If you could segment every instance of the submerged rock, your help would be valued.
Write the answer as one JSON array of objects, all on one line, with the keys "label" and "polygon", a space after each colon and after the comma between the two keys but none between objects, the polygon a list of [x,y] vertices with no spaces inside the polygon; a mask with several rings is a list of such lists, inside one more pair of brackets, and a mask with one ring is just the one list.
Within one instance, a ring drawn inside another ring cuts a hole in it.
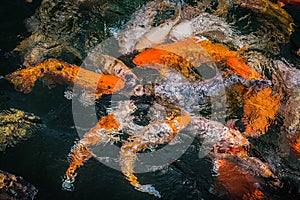
[{"label": "submerged rock", "polygon": [[15,145],[22,140],[23,140],[29,137],[36,132],[37,128],[42,127],[42,122],[40,118],[34,115],[17,109],[14,109],[10,108],[12,109],[0,111],[0,151],[4,151],[7,147],[11,147]]},{"label": "submerged rock", "polygon": [[25,200],[30,200],[34,199],[38,191],[34,186],[23,179],[22,177],[11,174],[0,170],[0,199],[4,200],[21,200],[21,199]]}]

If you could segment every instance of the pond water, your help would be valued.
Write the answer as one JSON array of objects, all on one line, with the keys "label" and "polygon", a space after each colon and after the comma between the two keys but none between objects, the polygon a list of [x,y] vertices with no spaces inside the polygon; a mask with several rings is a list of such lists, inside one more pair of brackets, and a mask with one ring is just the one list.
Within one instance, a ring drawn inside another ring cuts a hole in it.
[{"label": "pond water", "polygon": [[[38,82],[30,94],[24,94],[17,92],[9,82],[0,79],[1,110],[10,107],[33,113],[41,118],[46,127],[41,129],[35,136],[17,145],[13,148],[9,148],[4,152],[0,152],[0,169],[23,177],[38,188],[37,200],[68,199],[72,200],[81,199],[144,199],[157,199],[150,195],[136,191],[128,182],[121,172],[108,167],[93,158],[88,161],[79,171],[75,184],[75,192],[63,191],[61,187],[63,175],[68,166],[68,154],[75,141],[79,139],[74,124],[72,112],[72,102],[63,97],[66,86],[58,86],[50,90],[42,82]],[[151,173],[138,174],[140,182],[153,184],[163,195],[163,199],[226,199],[226,196],[220,196],[213,191],[215,178],[212,174],[212,164],[210,158],[198,158],[198,145],[193,144],[180,159],[171,164],[168,168]],[[0,75],[7,74],[19,68],[22,62],[21,55],[12,51],[22,40],[31,34],[26,31],[24,20],[32,15],[41,1],[35,1],[28,3],[22,0],[2,0],[0,8]],[[297,183],[291,182],[288,186],[273,192],[272,199],[300,198]],[[255,144],[263,146],[265,143],[252,139]],[[278,126],[274,126],[270,132],[278,130]],[[273,140],[274,138],[266,136],[265,140]]]}]

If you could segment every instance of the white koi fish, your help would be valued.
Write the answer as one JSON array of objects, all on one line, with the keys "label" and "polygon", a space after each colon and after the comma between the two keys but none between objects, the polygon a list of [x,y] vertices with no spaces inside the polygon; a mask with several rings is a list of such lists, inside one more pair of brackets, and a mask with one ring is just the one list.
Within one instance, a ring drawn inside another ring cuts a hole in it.
[{"label": "white koi fish", "polygon": [[139,51],[143,50],[143,49],[151,47],[161,43],[165,41],[173,27],[180,21],[181,15],[181,4],[179,1],[178,5],[174,18],[169,20],[166,22],[156,27],[153,27],[150,31],[146,33],[140,41],[136,44],[135,49]]}]

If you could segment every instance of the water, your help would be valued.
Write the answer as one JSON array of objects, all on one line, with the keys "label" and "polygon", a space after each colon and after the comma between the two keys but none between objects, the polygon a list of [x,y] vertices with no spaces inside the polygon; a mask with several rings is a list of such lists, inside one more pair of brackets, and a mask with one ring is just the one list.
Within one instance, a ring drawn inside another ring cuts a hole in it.
[{"label": "water", "polygon": [[[31,94],[25,94],[16,92],[11,84],[4,80],[0,80],[0,91],[1,99],[8,100],[0,103],[6,107],[16,108],[39,115],[47,127],[41,130],[32,138],[19,144],[13,148],[9,148],[4,152],[0,152],[0,168],[11,173],[22,176],[26,180],[35,185],[39,191],[36,199],[44,200],[51,199],[117,199],[155,199],[153,196],[136,191],[128,182],[120,172],[103,165],[95,159],[89,160],[82,168],[78,170],[79,174],[75,183],[76,188],[74,192],[69,192],[61,190],[62,178],[68,166],[67,156],[70,150],[78,136],[74,127],[71,102],[63,97],[65,86],[58,86],[51,90],[40,82],[35,87]],[[21,56],[12,51],[23,39],[29,36],[24,25],[24,20],[33,14],[35,9],[39,5],[37,1],[33,4],[26,3],[21,0],[14,1],[6,0],[2,0],[0,10],[0,74],[5,75],[19,68],[22,61]],[[191,194],[181,186],[183,181],[186,181],[186,175],[175,167],[174,170],[147,174],[139,175],[141,182],[150,183],[154,184],[165,195],[169,198],[176,199],[181,199]],[[208,177],[210,163],[207,161],[203,161],[199,164],[204,167]],[[189,183],[186,188],[191,187]]]},{"label": "water", "polygon": [[[1,81],[1,92],[9,97],[8,104],[10,106],[32,112],[41,117],[47,128],[39,131],[37,135],[13,148],[9,148],[0,154],[0,165],[1,169],[22,176],[37,187],[39,191],[37,197],[37,199],[91,199],[121,199],[125,198],[134,199],[155,199],[153,196],[136,191],[128,182],[121,173],[102,164],[95,159],[89,160],[82,168],[78,170],[79,175],[76,179],[74,192],[61,191],[62,178],[68,166],[67,156],[74,142],[78,137],[73,125],[71,103],[62,96],[65,87],[61,86],[49,91],[48,88],[38,83],[33,92],[27,95],[15,92],[12,86],[3,81]],[[141,183],[149,183],[154,184],[167,199],[182,199],[187,197],[200,196],[204,196],[201,191],[198,191],[197,187],[207,190],[214,181],[210,175],[211,165],[209,160],[199,160],[197,151],[193,150],[183,161],[177,161],[170,170],[165,170],[153,173],[138,175],[140,179]]]},{"label": "water", "polygon": [[[75,184],[75,191],[71,192],[63,191],[61,187],[63,175],[68,166],[67,156],[78,136],[74,126],[71,102],[63,97],[65,86],[58,86],[50,90],[43,83],[39,82],[30,94],[22,94],[15,91],[12,85],[0,79],[0,93],[1,99],[6,99],[5,102],[1,102],[1,106],[16,108],[33,113],[41,117],[46,127],[38,132],[37,135],[13,148],[9,148],[4,152],[0,152],[0,169],[19,175],[37,187],[39,191],[36,200],[65,199],[93,199],[137,199],[150,200],[156,197],[136,191],[128,182],[121,173],[102,164],[94,158],[90,159],[83,167],[79,169]],[[219,199],[226,198],[216,195],[213,189],[215,178],[212,174],[212,163],[208,158],[198,159],[198,147],[195,142],[182,157],[167,168],[156,172],[144,174],[137,174],[141,183],[151,183],[159,190],[164,199]],[[2,0],[0,10],[0,76],[16,70],[22,62],[21,56],[11,51],[24,39],[29,36],[23,23],[25,19],[33,14],[40,1],[35,1],[31,4],[21,0]],[[298,198],[297,187],[293,182],[288,186],[274,193],[273,199]],[[269,149],[267,141],[277,140],[272,137],[279,127],[274,127],[263,141],[252,140],[261,150]],[[267,150],[264,155],[268,156]]]}]

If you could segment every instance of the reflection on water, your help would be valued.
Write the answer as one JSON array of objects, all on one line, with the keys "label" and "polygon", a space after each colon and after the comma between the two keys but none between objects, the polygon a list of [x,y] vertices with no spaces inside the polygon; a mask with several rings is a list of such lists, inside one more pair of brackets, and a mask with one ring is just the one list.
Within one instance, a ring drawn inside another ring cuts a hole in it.
[{"label": "reflection on water", "polygon": [[[153,196],[135,191],[120,172],[110,168],[100,163],[95,159],[91,159],[81,168],[75,185],[75,192],[67,192],[61,190],[62,177],[68,165],[67,156],[70,150],[78,136],[74,126],[71,102],[63,97],[65,86],[58,86],[50,91],[43,83],[39,82],[31,93],[26,95],[15,91],[11,84],[3,80],[0,80],[1,109],[11,107],[34,113],[40,116],[46,127],[39,131],[37,135],[13,148],[9,148],[4,152],[0,152],[0,168],[23,177],[37,187],[39,191],[37,199],[121,199],[125,198],[136,199],[155,199]],[[199,141],[195,141],[181,158],[173,163],[167,168],[149,174],[139,174],[139,181],[153,183],[163,195],[163,199],[220,199],[226,197],[218,195],[214,189],[215,176],[213,176],[211,159],[205,158],[199,159],[198,155],[199,147]],[[24,39],[29,36],[24,25],[24,20],[33,14],[40,1],[34,1],[30,3],[20,0],[14,1],[4,0],[0,9],[0,75],[9,73],[17,69],[23,60],[19,54],[10,52]],[[274,143],[278,141],[278,133],[281,123],[270,127],[268,134],[250,141],[257,147],[257,153],[254,149],[252,154],[269,162],[278,168],[277,161],[282,163],[280,170],[285,170],[284,180],[287,184],[279,190],[275,191],[269,189],[273,199],[294,198],[299,194],[299,186],[295,180],[299,175],[299,165],[293,156],[288,156],[282,159],[277,155],[271,155],[275,152],[279,152],[278,148]],[[128,1],[123,1],[115,11],[106,15],[102,21],[109,22],[111,26],[120,26],[125,23],[121,17],[123,12],[127,12],[127,20],[133,10],[142,0],[133,5]],[[78,42],[77,50],[81,56],[86,55],[84,49],[88,49],[103,39],[98,35],[87,43]],[[87,25],[79,30],[85,30],[84,39],[93,35],[87,31],[92,28]],[[67,59],[77,61],[74,57],[67,55],[60,55]],[[119,12],[119,17],[111,20],[110,16],[117,17]],[[99,26],[103,32],[104,27]],[[83,8],[82,12],[87,12]]]}]

